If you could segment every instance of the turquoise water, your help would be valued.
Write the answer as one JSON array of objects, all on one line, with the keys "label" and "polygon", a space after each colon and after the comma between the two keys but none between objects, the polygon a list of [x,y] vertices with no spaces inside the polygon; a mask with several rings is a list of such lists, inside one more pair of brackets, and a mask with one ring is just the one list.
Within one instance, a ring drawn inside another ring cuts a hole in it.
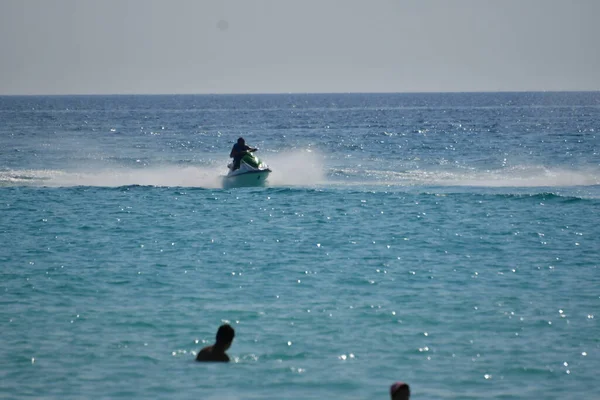
[{"label": "turquoise water", "polygon": [[[0,284],[0,398],[89,398],[318,399],[328,398],[385,399],[390,384],[398,380],[410,383],[414,399],[594,398],[600,390],[596,377],[600,368],[598,310],[600,303],[599,244],[600,178],[599,157],[600,93],[508,93],[498,94],[1,97],[0,202],[1,277]],[[229,147],[242,134],[274,171],[267,188],[221,188]],[[229,352],[234,362],[226,365],[194,363],[195,352],[213,341],[218,326],[226,320],[234,326],[237,335]]]}]

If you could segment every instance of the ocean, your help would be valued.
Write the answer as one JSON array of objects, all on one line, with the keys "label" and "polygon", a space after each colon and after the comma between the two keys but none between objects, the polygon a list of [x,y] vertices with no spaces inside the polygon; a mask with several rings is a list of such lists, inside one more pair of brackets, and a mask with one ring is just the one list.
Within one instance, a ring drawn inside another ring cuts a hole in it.
[{"label": "ocean", "polygon": [[[600,261],[600,92],[562,93],[338,94],[94,96],[0,96],[0,399],[330,399],[389,399],[389,386],[397,380],[410,383],[413,399],[600,399]],[[231,147],[239,136],[260,149],[256,154],[274,170],[265,187],[223,189],[222,181]],[[195,352],[213,342],[218,326],[227,321],[236,330],[228,364],[195,363]]]}]

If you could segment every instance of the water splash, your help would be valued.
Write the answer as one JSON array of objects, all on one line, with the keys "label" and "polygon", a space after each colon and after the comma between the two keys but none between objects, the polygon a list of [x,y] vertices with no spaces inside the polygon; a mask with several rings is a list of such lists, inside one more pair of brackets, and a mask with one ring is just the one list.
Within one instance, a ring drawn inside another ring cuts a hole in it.
[{"label": "water splash", "polygon": [[273,171],[269,178],[268,183],[269,186],[298,186],[317,185],[326,183],[323,157],[319,153],[309,150],[302,150],[289,153],[283,153],[273,156],[269,156],[268,164]]}]

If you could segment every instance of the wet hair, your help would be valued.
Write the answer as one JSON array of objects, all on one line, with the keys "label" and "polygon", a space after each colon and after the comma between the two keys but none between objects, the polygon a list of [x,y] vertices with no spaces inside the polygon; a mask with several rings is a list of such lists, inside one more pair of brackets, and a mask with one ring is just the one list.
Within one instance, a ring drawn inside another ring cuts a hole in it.
[{"label": "wet hair", "polygon": [[228,324],[224,324],[219,327],[219,328],[216,335],[216,342],[219,343],[229,343],[233,341],[235,334],[235,332],[233,328]]},{"label": "wet hair", "polygon": [[241,144],[245,144],[245,141],[243,137],[239,137],[237,141],[237,143]]}]

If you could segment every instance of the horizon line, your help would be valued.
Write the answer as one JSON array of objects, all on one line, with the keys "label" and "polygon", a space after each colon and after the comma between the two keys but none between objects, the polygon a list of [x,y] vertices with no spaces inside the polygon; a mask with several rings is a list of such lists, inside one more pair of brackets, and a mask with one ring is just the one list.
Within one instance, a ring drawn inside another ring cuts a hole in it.
[{"label": "horizon line", "polygon": [[165,92],[147,93],[54,93],[16,93],[0,94],[0,97],[22,97],[83,96],[224,96],[281,95],[339,95],[362,94],[404,94],[408,95],[421,94],[486,94],[503,93],[507,94],[514,93],[591,93],[600,92],[600,89],[585,89],[583,90],[576,89],[572,90],[497,90],[493,91],[489,90],[471,91],[414,91],[398,92],[392,91],[386,92],[378,91],[368,92],[358,91],[336,92],[256,92],[222,93],[216,92],[196,93],[192,92],[186,93],[169,93]]}]

